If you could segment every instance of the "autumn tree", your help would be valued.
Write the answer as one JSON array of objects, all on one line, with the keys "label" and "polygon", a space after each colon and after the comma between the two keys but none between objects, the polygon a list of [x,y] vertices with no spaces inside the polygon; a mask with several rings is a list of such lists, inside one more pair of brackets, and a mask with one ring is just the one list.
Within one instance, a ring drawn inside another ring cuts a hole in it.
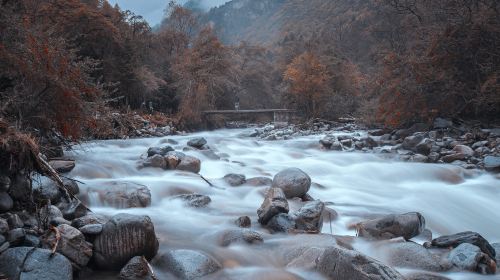
[{"label": "autumn tree", "polygon": [[173,67],[173,72],[175,75],[175,86],[177,90],[181,101],[179,111],[180,116],[186,126],[193,126],[201,123],[201,114],[203,110],[212,109],[222,109],[232,107],[232,100],[231,96],[236,88],[237,72],[231,61],[231,51],[221,43],[211,27],[207,26],[201,30],[194,40],[190,49],[186,50]]},{"label": "autumn tree", "polygon": [[317,117],[321,115],[321,111],[322,109],[320,105],[323,100],[327,98],[327,86],[330,75],[327,70],[326,66],[321,63],[316,55],[310,52],[305,52],[297,57],[288,65],[284,74],[284,80],[287,84],[287,91],[290,102],[295,107],[301,110],[308,117]]}]

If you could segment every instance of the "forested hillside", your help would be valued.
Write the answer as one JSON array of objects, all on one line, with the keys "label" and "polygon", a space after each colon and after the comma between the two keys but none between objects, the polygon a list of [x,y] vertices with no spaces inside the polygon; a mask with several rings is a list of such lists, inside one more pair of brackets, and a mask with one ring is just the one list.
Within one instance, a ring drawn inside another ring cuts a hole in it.
[{"label": "forested hillside", "polygon": [[[349,106],[327,106],[320,115],[332,116],[333,111],[343,113],[341,109],[346,107],[350,113],[355,109],[366,121],[394,126],[420,121],[427,121],[437,116],[489,119],[496,116],[500,107],[499,80],[499,14],[497,1],[393,1],[377,0],[367,1],[323,0],[301,1],[241,1],[232,1],[221,7],[210,11],[207,17],[218,30],[225,42],[234,44],[241,40],[267,46],[278,58],[275,64],[284,73],[298,73],[285,68],[297,66],[296,60],[317,57],[317,61],[310,63],[309,68],[316,62],[327,68],[327,72],[313,71],[325,85],[319,87],[314,97],[322,96],[326,101],[333,100]],[[284,74],[284,83],[292,97],[295,87]]]},{"label": "forested hillside", "polygon": [[438,116],[490,120],[498,116],[500,105],[499,83],[500,31],[497,1],[400,1],[372,0],[368,1],[322,0],[301,1],[295,0],[235,0],[205,13],[197,1],[190,1],[184,8],[171,1],[162,25],[154,32],[141,16],[99,0],[41,1],[5,1],[1,3],[0,28],[0,84],[1,116],[20,127],[47,130],[56,129],[75,138],[99,129],[101,118],[112,110],[142,110],[146,108],[167,114],[187,128],[200,128],[202,110],[233,108],[235,100],[240,100],[242,108],[282,107],[299,109],[305,117],[334,118],[347,115],[356,116],[368,124],[396,126],[431,120]]}]

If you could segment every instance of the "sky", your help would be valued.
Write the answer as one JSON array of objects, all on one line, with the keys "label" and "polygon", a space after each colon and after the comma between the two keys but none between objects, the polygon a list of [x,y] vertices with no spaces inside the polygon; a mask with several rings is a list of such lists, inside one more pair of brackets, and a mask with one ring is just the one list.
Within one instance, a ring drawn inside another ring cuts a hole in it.
[{"label": "sky", "polygon": [[[122,10],[129,10],[135,13],[144,17],[148,22],[150,26],[154,26],[160,23],[163,17],[164,11],[168,4],[169,0],[108,0],[108,2],[114,6],[117,2]],[[222,5],[229,0],[200,0],[204,7],[208,9],[212,7]],[[183,4],[188,0],[179,0],[178,3]]]}]

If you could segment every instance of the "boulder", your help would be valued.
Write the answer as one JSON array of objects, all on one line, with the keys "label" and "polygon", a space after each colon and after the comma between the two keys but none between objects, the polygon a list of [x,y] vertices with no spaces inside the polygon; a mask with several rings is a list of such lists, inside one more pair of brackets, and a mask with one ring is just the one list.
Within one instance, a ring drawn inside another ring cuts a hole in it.
[{"label": "boulder", "polygon": [[40,200],[50,200],[51,203],[55,204],[59,203],[62,196],[62,193],[59,188],[55,183],[50,182],[46,184],[37,186],[33,188],[33,193],[34,197]]},{"label": "boulder", "polygon": [[38,279],[51,280],[73,280],[73,273],[70,261],[59,253],[52,254],[50,250],[34,248],[32,247],[18,247],[8,249],[0,255],[0,271],[9,279],[38,280]]},{"label": "boulder", "polygon": [[207,144],[207,142],[205,138],[201,137],[196,137],[198,138],[193,138],[188,141],[187,144],[187,145],[195,148],[200,149],[205,145]]},{"label": "boulder", "polygon": [[467,243],[462,243],[451,251],[448,256],[448,260],[456,267],[462,270],[466,270],[470,271],[479,272],[485,274],[494,274],[496,270],[496,265],[491,266],[492,260],[488,255],[482,252],[480,248],[474,245]]},{"label": "boulder", "polygon": [[357,224],[358,236],[377,239],[390,239],[398,237],[402,237],[408,240],[422,233],[425,228],[425,219],[420,213],[414,212],[409,213],[396,215],[397,214],[392,214],[376,219],[365,221]]},{"label": "boulder", "polygon": [[105,224],[108,220],[103,216],[99,214],[91,213],[87,214],[87,215],[74,219],[71,224],[73,227],[78,228],[85,227],[83,226],[94,224]]},{"label": "boulder", "polygon": [[323,225],[323,211],[325,208],[325,204],[319,200],[315,200],[317,201],[312,201],[307,203],[298,210],[298,211],[294,213],[296,229],[301,230],[308,232],[313,232],[320,233]]},{"label": "boulder", "polygon": [[64,186],[65,186],[67,191],[71,194],[74,195],[78,195],[80,191],[79,188],[78,184],[75,180],[69,179],[64,178],[63,181]]},{"label": "boulder", "polygon": [[176,169],[195,173],[199,173],[201,169],[201,161],[197,158],[190,156],[187,155],[183,158],[182,158],[176,168]]},{"label": "boulder", "polygon": [[151,167],[156,168],[167,169],[167,162],[164,156],[157,154],[155,155],[154,155],[145,159],[143,163],[143,166],[146,167]]},{"label": "boulder", "polygon": [[495,257],[496,259],[497,271],[500,271],[500,243],[493,243],[495,244],[491,244],[494,249],[496,253]]},{"label": "boulder", "polygon": [[431,152],[431,150],[433,145],[433,141],[429,139],[423,139],[422,141],[415,146],[415,152],[422,155],[428,156]]},{"label": "boulder", "polygon": [[424,139],[424,135],[420,133],[414,135],[406,137],[403,142],[402,145],[403,148],[407,150],[413,151],[417,151],[416,150],[417,145],[421,143]]},{"label": "boulder", "polygon": [[0,173],[0,192],[5,192],[9,191],[11,183],[11,181],[9,177],[5,175],[1,175]]},{"label": "boulder", "polygon": [[383,252],[383,254],[387,256],[386,263],[392,266],[429,271],[441,272],[449,270],[451,268],[451,264],[445,260],[441,260],[441,256],[433,254],[423,246],[413,242],[390,242],[385,244],[381,245],[380,249],[377,249],[378,252]]},{"label": "boulder", "polygon": [[222,267],[219,262],[210,256],[202,252],[191,250],[174,250],[160,256],[155,264],[160,269],[171,273],[179,278],[188,280],[201,278],[220,270]]},{"label": "boulder", "polygon": [[70,260],[76,269],[80,269],[86,266],[92,256],[92,244],[85,241],[85,237],[80,231],[73,227],[65,224],[57,226],[57,231],[58,229],[60,240],[56,242],[57,236],[54,231],[49,231],[49,234],[45,238],[43,247],[47,249],[52,249],[53,245],[57,243],[56,251],[64,256]]},{"label": "boulder", "polygon": [[436,129],[442,129],[451,128],[453,126],[453,122],[450,120],[442,118],[436,118],[434,121],[434,125],[432,126]]},{"label": "boulder", "polygon": [[222,233],[219,239],[218,244],[225,247],[230,245],[234,243],[245,243],[249,244],[262,243],[263,239],[262,235],[258,232],[248,229],[236,229],[234,230],[227,230]]},{"label": "boulder", "polygon": [[368,136],[369,137],[363,137],[361,140],[363,144],[363,146],[368,148],[372,149],[378,146],[378,142],[372,137]]},{"label": "boulder", "polygon": [[6,236],[6,240],[13,246],[19,246],[24,242],[26,235],[26,233],[24,229],[22,228],[14,228],[7,232]]},{"label": "boulder", "polygon": [[62,213],[64,218],[68,220],[72,220],[86,215],[88,211],[87,207],[81,203],[81,201],[74,199],[76,200],[73,200],[69,203],[58,204],[58,208],[60,209]]},{"label": "boulder", "polygon": [[457,153],[465,155],[466,157],[470,157],[473,156],[474,152],[473,149],[468,146],[464,145],[457,145],[453,148],[453,152],[454,151]]},{"label": "boulder", "polygon": [[28,176],[26,176],[22,174],[18,174],[12,182],[8,193],[13,200],[17,202],[29,202],[30,197],[32,192],[31,183],[27,177]]},{"label": "boulder", "polygon": [[495,259],[496,254],[494,249],[487,240],[483,238],[480,234],[475,232],[468,231],[450,235],[442,236],[432,240],[431,245],[436,247],[443,248],[448,248],[452,247],[454,248],[464,243],[468,243],[476,246],[480,248],[482,252],[487,254],[490,258]]},{"label": "boulder", "polygon": [[261,206],[257,211],[258,216],[258,220],[262,225],[266,225],[272,217],[280,213],[288,213],[289,209],[288,202],[282,189],[278,188],[270,188],[267,192],[264,200]]},{"label": "boulder", "polygon": [[54,161],[49,161],[49,165],[58,172],[61,173],[67,173],[74,169],[75,165],[75,161],[69,160],[52,160]]},{"label": "boulder", "polygon": [[8,220],[6,220],[2,218],[0,218],[0,235],[7,233],[9,230],[9,225],[7,221]]},{"label": "boulder", "polygon": [[288,168],[277,173],[274,177],[272,185],[273,188],[278,188],[282,189],[286,197],[286,198],[301,197],[305,195],[309,191],[311,184],[311,179],[306,173],[301,170],[297,168]]},{"label": "boulder", "polygon": [[345,279],[368,280],[404,280],[404,277],[391,267],[387,266],[376,260],[362,254],[356,251],[350,250],[336,246],[323,248],[311,247],[306,249],[295,258],[288,263],[287,267],[299,268],[318,271],[329,279]]},{"label": "boulder", "polygon": [[319,141],[323,148],[324,147],[325,149],[329,149],[331,148],[333,143],[336,141],[335,137],[331,136],[325,136],[324,138]]},{"label": "boulder", "polygon": [[228,174],[224,176],[223,179],[227,184],[234,187],[243,185],[246,181],[246,179],[245,175],[241,174]]},{"label": "boulder", "polygon": [[164,156],[169,152],[174,150],[171,146],[167,145],[168,146],[160,147],[150,147],[147,152],[148,157],[152,157],[156,155]]},{"label": "boulder", "polygon": [[7,193],[2,191],[1,193],[0,191],[0,214],[4,213],[12,209],[14,204],[14,203],[11,197]]},{"label": "boulder", "polygon": [[251,221],[250,217],[246,216],[242,216],[235,220],[235,223],[238,227],[243,228],[247,228],[251,227]]},{"label": "boulder", "polygon": [[266,227],[272,232],[281,232],[286,233],[292,231],[296,229],[296,226],[294,218],[290,215],[285,213],[279,213],[270,219],[270,221],[268,222]]},{"label": "boulder", "polygon": [[151,194],[149,188],[145,186],[130,182],[109,182],[111,183],[106,183],[103,187],[93,191],[99,192],[101,196],[102,202],[107,206],[118,208],[142,208],[147,207],[151,205]]},{"label": "boulder", "polygon": [[82,233],[87,236],[90,235],[97,235],[101,233],[103,229],[103,225],[101,224],[88,224],[90,225],[86,225],[78,229],[82,232],[80,233]]},{"label": "boulder", "polygon": [[186,156],[185,154],[181,152],[171,151],[172,152],[168,152],[165,156],[165,158],[168,170],[169,169],[176,169],[182,159]]},{"label": "boulder", "polygon": [[484,159],[484,166],[487,171],[496,172],[500,172],[500,156],[486,156]]},{"label": "boulder", "polygon": [[114,216],[105,224],[101,233],[96,238],[93,243],[94,247],[94,259],[97,266],[104,269],[113,270],[120,270],[133,256],[144,256],[149,260],[153,258],[157,253],[159,244],[154,231],[154,227],[151,219],[147,216],[140,216],[128,214],[119,214]]},{"label": "boulder", "polygon": [[455,153],[453,154],[449,154],[442,157],[441,158],[442,161],[446,163],[451,163],[458,160],[458,161],[466,159],[466,158],[465,154],[459,153]]},{"label": "boulder", "polygon": [[172,199],[180,199],[184,201],[187,206],[196,208],[200,208],[205,207],[211,202],[211,198],[208,196],[200,194],[180,194],[182,195],[177,195],[172,197]]},{"label": "boulder", "polygon": [[151,271],[150,266],[147,260],[142,256],[134,256],[121,270],[118,278],[121,280],[154,280],[156,279]]},{"label": "boulder", "polygon": [[251,186],[271,186],[272,184],[272,179],[265,177],[254,177],[246,180],[245,184]]}]

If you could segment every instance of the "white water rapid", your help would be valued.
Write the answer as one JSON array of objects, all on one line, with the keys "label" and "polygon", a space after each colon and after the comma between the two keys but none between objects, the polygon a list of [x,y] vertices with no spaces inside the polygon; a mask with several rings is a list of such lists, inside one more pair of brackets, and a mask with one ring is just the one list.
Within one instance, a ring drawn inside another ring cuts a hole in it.
[{"label": "white water rapid", "polygon": [[[99,141],[83,144],[67,155],[76,159],[77,166],[68,176],[85,183],[80,185],[81,193],[85,193],[87,188],[98,188],[102,183],[110,181],[129,181],[148,186],[152,195],[152,204],[149,208],[117,209],[103,207],[91,194],[90,207],[94,212],[109,215],[124,212],[149,215],[153,220],[160,243],[160,253],[175,248],[198,249],[213,255],[223,264],[225,273],[237,279],[322,279],[320,275],[309,272],[286,269],[282,256],[288,244],[317,244],[321,242],[333,242],[329,238],[310,235],[278,235],[264,234],[264,243],[260,245],[249,245],[237,244],[226,247],[219,247],[214,240],[216,233],[226,229],[235,229],[234,219],[247,214],[252,220],[252,229],[265,232],[257,222],[256,211],[262,203],[264,187],[230,187],[218,179],[229,173],[243,174],[247,177],[264,176],[271,178],[282,169],[289,167],[297,167],[308,173],[314,183],[309,193],[313,198],[332,203],[329,207],[337,211],[340,217],[332,222],[324,221],[323,233],[339,235],[356,235],[348,226],[364,219],[383,214],[418,211],[425,217],[427,228],[433,232],[434,237],[470,230],[479,233],[492,243],[500,241],[500,180],[486,173],[468,177],[458,166],[398,162],[375,154],[327,151],[319,149],[318,140],[324,136],[310,136],[281,141],[264,141],[242,136],[250,130],[238,129],[197,133],[186,136],[171,136],[163,138]],[[194,137],[206,137],[209,146],[223,159],[217,160],[208,158],[201,151],[188,151],[184,153],[197,157],[202,160],[201,174],[216,185],[225,189],[212,188],[198,176],[178,171],[167,171],[151,168],[137,169],[140,156],[144,157],[149,146],[164,146],[167,138],[179,142],[172,147],[181,152],[187,141]],[[212,201],[207,208],[189,208],[177,200],[170,200],[169,196],[188,192],[210,195]],[[480,275],[464,273],[450,273],[445,275],[454,279],[483,279]],[[354,247],[366,254],[376,256],[366,244],[355,243]],[[497,279],[493,275],[484,279]]]}]

